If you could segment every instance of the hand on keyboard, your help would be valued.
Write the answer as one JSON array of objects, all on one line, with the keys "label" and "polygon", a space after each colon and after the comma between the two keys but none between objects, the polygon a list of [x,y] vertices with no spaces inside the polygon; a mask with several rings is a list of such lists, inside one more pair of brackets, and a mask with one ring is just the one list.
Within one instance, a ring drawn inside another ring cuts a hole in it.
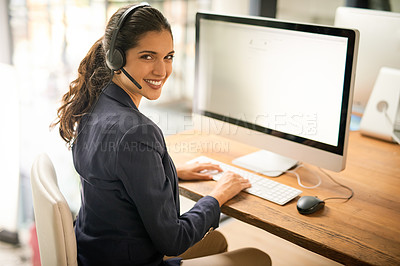
[{"label": "hand on keyboard", "polygon": [[183,180],[211,180],[213,179],[213,175],[217,174],[223,171],[218,164],[206,163],[191,163],[193,164],[188,164],[178,167],[177,168],[177,173],[179,178]]},{"label": "hand on keyboard", "polygon": [[214,180],[217,175],[219,180],[214,190],[209,194],[218,200],[220,206],[243,190],[251,186],[248,179],[246,179],[235,173],[229,171],[223,172],[223,169],[217,164],[212,163],[208,162],[193,162],[183,166],[177,167],[177,173],[179,178],[183,180]]},{"label": "hand on keyboard", "polygon": [[226,201],[232,198],[244,189],[252,187],[249,180],[233,172],[227,171],[222,174],[218,181],[216,186],[213,190],[209,195],[217,199],[221,207]]}]

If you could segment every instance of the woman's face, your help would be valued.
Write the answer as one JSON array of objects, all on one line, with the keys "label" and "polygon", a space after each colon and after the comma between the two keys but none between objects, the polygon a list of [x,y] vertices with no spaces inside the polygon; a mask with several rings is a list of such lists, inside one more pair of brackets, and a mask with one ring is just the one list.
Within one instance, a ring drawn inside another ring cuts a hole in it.
[{"label": "woman's face", "polygon": [[174,52],[173,47],[173,40],[170,32],[166,30],[160,31],[162,32],[152,31],[145,34],[140,40],[137,47],[126,50],[126,64],[124,68],[142,87],[142,89],[137,88],[122,72],[117,76],[118,84],[130,95],[136,106],[138,106],[142,97],[144,97],[150,100],[155,100],[159,98],[164,84],[172,72],[172,65]]}]

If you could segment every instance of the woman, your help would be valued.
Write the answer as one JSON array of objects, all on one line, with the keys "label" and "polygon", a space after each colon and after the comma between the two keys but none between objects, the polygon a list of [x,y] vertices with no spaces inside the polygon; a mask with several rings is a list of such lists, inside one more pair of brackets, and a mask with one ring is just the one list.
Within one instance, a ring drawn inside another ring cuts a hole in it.
[{"label": "woman", "polygon": [[[192,209],[183,215],[179,215],[178,175],[181,180],[211,180],[210,176],[201,172],[205,170],[222,170],[215,164],[195,164],[176,168],[168,154],[161,130],[149,119],[138,111],[138,107],[142,98],[155,100],[159,98],[164,84],[172,72],[172,63],[174,54],[172,34],[169,23],[159,11],[147,5],[122,7],[111,17],[103,37],[95,43],[79,66],[77,79],[70,84],[69,92],[64,95],[62,105],[58,111],[60,136],[72,147],[74,166],[81,177],[82,187],[82,204],[75,226],[78,250],[78,264],[83,265],[180,265],[202,265],[207,258],[207,264],[226,258],[217,255],[194,259],[180,259],[218,253],[226,250],[226,242],[222,235],[213,233],[201,240],[212,229],[218,227],[221,205],[245,188],[250,186],[248,181],[234,173],[226,173],[209,195],[199,200]],[[269,256],[257,250],[251,249],[226,254],[239,261],[247,255],[263,262],[269,261]],[[165,256],[176,256],[186,251],[181,258],[165,259]]]}]

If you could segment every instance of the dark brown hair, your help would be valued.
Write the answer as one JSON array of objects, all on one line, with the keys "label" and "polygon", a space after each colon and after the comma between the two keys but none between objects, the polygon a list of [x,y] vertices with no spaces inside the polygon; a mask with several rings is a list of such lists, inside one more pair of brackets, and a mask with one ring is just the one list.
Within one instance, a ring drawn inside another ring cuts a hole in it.
[{"label": "dark brown hair", "polygon": [[[104,36],[96,41],[80,64],[78,70],[78,77],[70,83],[68,92],[62,98],[61,106],[57,112],[57,120],[49,126],[52,128],[59,124],[59,132],[63,140],[65,140],[70,148],[78,134],[77,131],[78,125],[84,115],[90,113],[94,106],[104,87],[111,81],[113,74],[106,64],[105,56],[107,50],[109,50],[113,31],[117,26],[118,20],[131,5],[118,9],[111,17],[106,27]],[[161,12],[154,8],[148,6],[135,10],[125,21],[118,34],[115,42],[115,46],[124,52],[137,46],[140,39],[146,32],[168,30],[172,34],[170,25]]]}]

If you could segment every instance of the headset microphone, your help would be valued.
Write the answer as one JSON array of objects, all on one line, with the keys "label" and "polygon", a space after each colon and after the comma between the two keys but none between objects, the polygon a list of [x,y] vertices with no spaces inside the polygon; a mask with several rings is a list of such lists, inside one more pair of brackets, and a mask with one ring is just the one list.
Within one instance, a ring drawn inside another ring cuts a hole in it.
[{"label": "headset microphone", "polygon": [[143,89],[136,80],[123,68],[126,63],[126,59],[124,51],[117,47],[115,47],[115,43],[117,38],[118,33],[123,25],[127,17],[132,13],[139,8],[149,6],[146,2],[138,5],[130,7],[123,13],[118,21],[115,29],[112,34],[110,45],[110,49],[106,53],[106,63],[109,68],[114,71],[121,70],[139,89]]},{"label": "headset microphone", "polygon": [[123,68],[119,69],[124,73],[126,77],[132,81],[138,88],[138,89],[142,89],[142,87],[129,73]]}]

